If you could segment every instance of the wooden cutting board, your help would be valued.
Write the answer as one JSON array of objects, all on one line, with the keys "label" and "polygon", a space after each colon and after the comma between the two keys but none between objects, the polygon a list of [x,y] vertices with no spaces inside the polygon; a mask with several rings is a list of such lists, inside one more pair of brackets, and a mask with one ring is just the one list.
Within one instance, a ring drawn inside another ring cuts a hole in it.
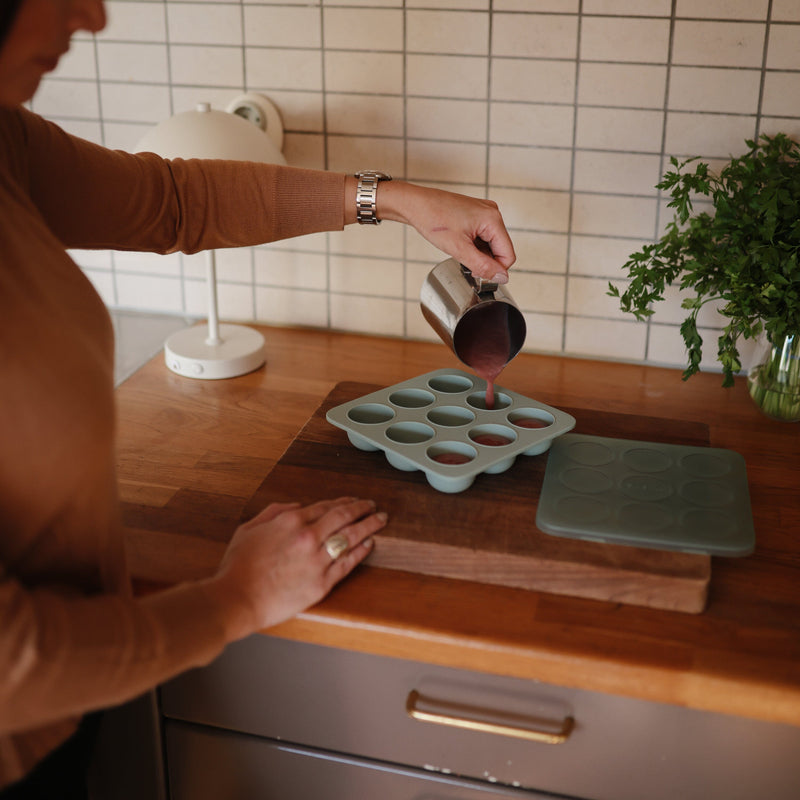
[{"label": "wooden cutting board", "polygon": [[[292,500],[307,503],[326,497],[351,496],[371,498],[390,515],[387,527],[376,537],[376,546],[367,563],[380,567],[519,588],[699,614],[705,606],[710,578],[710,557],[557,538],[539,531],[534,522],[548,454],[518,457],[511,469],[499,475],[479,475],[470,488],[460,494],[444,494],[430,487],[422,472],[401,472],[389,465],[382,452],[363,452],[350,445],[345,432],[326,421],[327,409],[382,388],[368,384],[349,382],[338,384],[315,412],[248,503],[244,515],[253,516],[270,502]],[[699,446],[709,445],[709,430],[704,424],[575,408],[561,408],[578,420],[574,432],[639,440]]]}]

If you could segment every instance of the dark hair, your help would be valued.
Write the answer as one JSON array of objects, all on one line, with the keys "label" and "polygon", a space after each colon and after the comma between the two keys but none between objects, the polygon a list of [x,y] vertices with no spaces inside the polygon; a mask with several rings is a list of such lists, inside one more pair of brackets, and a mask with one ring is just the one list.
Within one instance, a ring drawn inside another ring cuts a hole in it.
[{"label": "dark hair", "polygon": [[22,0],[0,0],[0,47],[2,47],[3,42],[12,24]]}]

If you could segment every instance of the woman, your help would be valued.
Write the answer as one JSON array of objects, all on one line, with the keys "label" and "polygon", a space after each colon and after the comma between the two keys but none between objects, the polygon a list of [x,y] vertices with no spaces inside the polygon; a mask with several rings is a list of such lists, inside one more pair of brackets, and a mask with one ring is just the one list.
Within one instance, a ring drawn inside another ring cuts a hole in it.
[{"label": "woman", "polygon": [[[309,504],[273,504],[235,531],[215,576],[141,598],[133,597],[125,564],[114,468],[113,331],[103,303],[66,251],[70,248],[112,248],[164,252],[251,245],[323,230],[336,230],[356,221],[356,178],[332,173],[236,162],[163,160],[152,154],[133,155],[109,150],[71,136],[25,109],[44,73],[55,68],[76,30],[98,32],[106,24],[102,0],[3,0],[0,9],[0,797],[85,797],[86,739],[92,712],[130,699],[187,668],[208,663],[229,643],[284,620],[318,601],[369,553],[373,536],[387,521],[369,499],[340,498]],[[412,224],[424,237],[483,277],[504,283],[515,252],[494,203],[392,180],[377,188],[377,217]],[[494,256],[477,250],[476,239],[488,241]]]}]

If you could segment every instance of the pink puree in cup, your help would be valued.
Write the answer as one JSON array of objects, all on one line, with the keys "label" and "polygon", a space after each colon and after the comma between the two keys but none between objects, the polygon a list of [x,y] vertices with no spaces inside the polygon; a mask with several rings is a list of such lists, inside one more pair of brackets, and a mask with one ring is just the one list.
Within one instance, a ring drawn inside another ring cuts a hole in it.
[{"label": "pink puree in cup", "polygon": [[464,320],[458,336],[457,351],[462,361],[474,369],[478,376],[486,380],[485,404],[487,409],[493,409],[495,404],[494,383],[508,361],[511,346],[508,317],[508,308],[505,304],[497,303],[487,307],[487,311],[479,314],[474,314]]}]

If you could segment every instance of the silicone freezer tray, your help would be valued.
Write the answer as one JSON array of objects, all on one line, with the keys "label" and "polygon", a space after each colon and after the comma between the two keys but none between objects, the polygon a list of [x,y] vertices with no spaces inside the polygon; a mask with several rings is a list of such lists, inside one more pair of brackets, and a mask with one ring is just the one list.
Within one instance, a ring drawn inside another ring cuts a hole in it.
[{"label": "silicone freezer tray", "polygon": [[536,515],[537,528],[547,533],[573,538],[711,555],[742,556],[752,552],[755,540],[745,463],[741,455],[731,450],[655,443],[575,434],[568,434],[555,443],[549,454]]},{"label": "silicone freezer tray", "polygon": [[422,470],[432,487],[442,492],[455,493],[466,490],[478,475],[500,473],[510,468],[518,455],[531,456],[546,452],[554,438],[574,428],[575,419],[568,414],[499,386],[495,386],[495,408],[487,409],[485,399],[485,382],[469,373],[452,369],[441,369],[405,381],[334,407],[327,412],[327,420],[345,431],[353,446],[366,451],[383,451],[388,462],[397,469],[407,471]]}]

